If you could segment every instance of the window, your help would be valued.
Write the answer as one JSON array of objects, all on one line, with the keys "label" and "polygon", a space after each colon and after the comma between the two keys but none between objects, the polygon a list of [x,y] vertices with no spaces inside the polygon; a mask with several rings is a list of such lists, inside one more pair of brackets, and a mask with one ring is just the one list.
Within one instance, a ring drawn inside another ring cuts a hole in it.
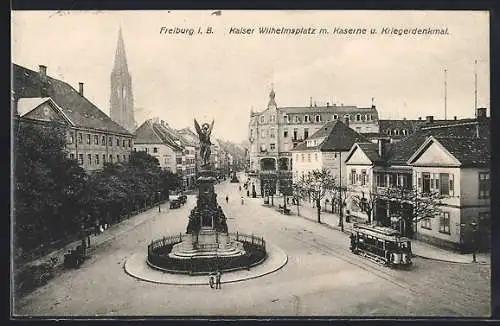
[{"label": "window", "polygon": [[376,174],[375,175],[376,186],[379,187],[383,187],[383,179],[384,181],[383,175],[382,175],[378,173]]},{"label": "window", "polygon": [[295,156],[295,160],[298,161],[299,161],[299,154],[296,154]]},{"label": "window", "polygon": [[99,165],[100,161],[99,163],[99,154],[95,154],[95,164],[98,165]]},{"label": "window", "polygon": [[430,173],[422,173],[422,192],[425,193],[429,193],[430,191],[431,184]]},{"label": "window", "polygon": [[449,194],[450,196],[454,196],[454,174],[450,174],[449,177]]},{"label": "window", "polygon": [[317,122],[321,122],[321,115],[316,115],[315,118],[316,123]]},{"label": "window", "polygon": [[289,116],[285,114],[283,117],[283,121],[286,123],[289,123]]},{"label": "window", "polygon": [[300,123],[301,121],[300,122],[300,117],[299,116],[295,116],[295,123]]},{"label": "window", "polygon": [[109,162],[112,163],[113,163],[113,157],[110,153],[109,158]]},{"label": "window", "polygon": [[72,152],[70,155],[70,160],[74,160],[75,158],[75,156]]},{"label": "window", "polygon": [[307,160],[310,164],[311,160],[311,155],[309,152],[307,155]]},{"label": "window", "polygon": [[126,139],[123,139],[122,144],[123,144],[122,147],[126,147]]},{"label": "window", "polygon": [[441,216],[440,217],[439,232],[441,233],[450,234],[450,216],[449,212],[442,212]]},{"label": "window", "polygon": [[318,159],[318,153],[315,153],[315,160],[317,163]]},{"label": "window", "polygon": [[344,116],[344,120],[350,120],[350,115],[349,114],[345,114]]},{"label": "window", "polygon": [[421,221],[421,228],[430,230],[432,229],[431,224],[431,220],[430,218],[426,218]]},{"label": "window", "polygon": [[157,153],[158,151],[158,150],[155,146],[153,149],[153,153]]},{"label": "window", "polygon": [[304,115],[304,122],[306,123],[310,122],[309,117],[308,115]]},{"label": "window", "polygon": [[109,146],[112,146],[113,145],[112,141],[112,137],[109,137],[108,142]]},{"label": "window", "polygon": [[102,146],[106,145],[106,137],[104,136],[102,136],[101,141],[101,145],[104,145]]},{"label": "window", "polygon": [[338,114],[334,114],[333,116],[333,120],[338,120]]},{"label": "window", "polygon": [[263,130],[262,133],[262,138],[266,138],[267,134],[267,130]]},{"label": "window", "polygon": [[81,144],[83,143],[83,137],[82,133],[78,133],[78,143]]},{"label": "window", "polygon": [[479,175],[479,199],[486,199],[490,197],[490,187],[489,172],[480,172]]},{"label": "window", "polygon": [[87,138],[86,136],[87,140],[86,143],[89,144],[91,144],[91,135],[89,134],[87,134]]},{"label": "window", "polygon": [[360,114],[356,114],[356,121],[361,121],[361,115]]},{"label": "window", "polygon": [[106,156],[104,153],[102,156],[102,160],[103,164],[106,163]]},{"label": "window", "polygon": [[263,123],[265,122],[265,117],[263,116],[260,117],[260,122]]},{"label": "window", "polygon": [[364,185],[362,186],[366,185],[367,181],[367,174],[365,169],[362,169],[361,172],[361,185]]},{"label": "window", "polygon": [[304,139],[307,139],[308,138],[309,130],[310,129],[306,128],[304,130]]},{"label": "window", "polygon": [[298,129],[294,128],[293,135],[293,140],[297,140],[298,136]]},{"label": "window", "polygon": [[182,158],[178,157],[177,159],[176,157],[176,163],[178,164],[182,164]]},{"label": "window", "polygon": [[79,165],[83,165],[83,154],[79,154],[78,159],[78,163]]},{"label": "window", "polygon": [[126,156],[127,155],[123,154],[123,162],[126,162]]},{"label": "window", "polygon": [[277,118],[273,115],[272,114],[270,121],[271,119],[272,124],[273,123],[275,122],[275,118]]},{"label": "window", "polygon": [[440,194],[448,196],[450,192],[449,187],[450,184],[449,179],[449,174],[445,173],[440,173]]},{"label": "window", "polygon": [[117,156],[117,162],[120,162],[120,157],[117,153],[116,158]]},{"label": "window", "polygon": [[74,132],[70,132],[69,137],[69,141],[68,139],[69,144],[73,144],[74,142]]},{"label": "window", "polygon": [[270,138],[275,138],[275,130],[276,129],[272,128],[270,130]]},{"label": "window", "polygon": [[349,179],[351,185],[355,184],[356,182],[356,170],[354,169],[352,169],[350,174],[349,177],[350,181]]},{"label": "window", "polygon": [[401,131],[402,135],[406,136],[407,134],[407,130],[406,129],[402,129]]},{"label": "window", "polygon": [[390,129],[388,129],[387,132],[388,135],[391,135],[392,134],[392,130]]},{"label": "window", "polygon": [[399,130],[398,129],[394,129],[393,133],[395,134],[393,135],[399,135]]},{"label": "window", "polygon": [[116,141],[116,146],[120,146],[120,140],[117,136]]},{"label": "window", "polygon": [[286,129],[283,134],[283,137],[286,138],[288,137],[288,132]]},{"label": "window", "polygon": [[130,149],[131,145],[131,141],[129,138],[128,142],[128,146]]},{"label": "window", "polygon": [[90,154],[88,154],[88,164],[91,165],[92,163],[92,155]]},{"label": "window", "polygon": [[99,136],[98,135],[94,135],[94,145],[98,145],[99,141]]},{"label": "window", "polygon": [[270,145],[270,150],[275,150],[275,145],[276,144],[272,143]]},{"label": "window", "polygon": [[303,152],[301,155],[301,161],[304,162],[305,162],[305,155]]}]

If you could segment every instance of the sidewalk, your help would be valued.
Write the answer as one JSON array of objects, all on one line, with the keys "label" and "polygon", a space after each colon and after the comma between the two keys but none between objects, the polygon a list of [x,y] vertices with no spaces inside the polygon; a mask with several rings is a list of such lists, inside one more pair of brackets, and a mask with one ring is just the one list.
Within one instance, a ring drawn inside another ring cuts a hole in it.
[{"label": "sidewalk", "polygon": [[[451,251],[445,250],[427,243],[417,240],[411,240],[412,250],[415,255],[422,258],[455,263],[473,263],[472,258],[472,254],[462,254]],[[326,227],[340,231],[338,215],[322,211],[320,217],[321,223]],[[300,217],[310,220],[317,223],[317,209],[312,207],[312,203],[305,202],[304,205],[299,207]],[[491,265],[491,255],[488,253],[478,253],[476,256],[477,263]],[[278,205],[282,205],[283,201],[282,197],[274,199],[274,206],[269,206],[270,209],[277,209]],[[344,233],[350,234],[353,223],[348,223],[344,221]],[[297,216],[297,206],[291,204],[286,206],[291,210],[291,214]]]},{"label": "sidewalk", "polygon": [[[101,233],[97,235],[91,234],[90,237],[90,248],[87,249],[87,253],[91,254],[96,248],[105,243],[112,240],[118,236],[129,231],[139,225],[145,222],[154,215],[152,213],[158,213],[158,206],[154,206],[133,216],[131,216],[121,221],[110,226]],[[69,250],[74,249],[81,244],[81,240],[76,240],[61,248],[53,251],[48,254],[26,263],[21,266],[16,266],[16,269],[21,269],[30,266],[34,266],[49,262],[51,258],[58,258],[56,268],[62,265],[64,261],[64,254],[68,252]],[[162,213],[168,211],[168,201],[161,204]]]}]

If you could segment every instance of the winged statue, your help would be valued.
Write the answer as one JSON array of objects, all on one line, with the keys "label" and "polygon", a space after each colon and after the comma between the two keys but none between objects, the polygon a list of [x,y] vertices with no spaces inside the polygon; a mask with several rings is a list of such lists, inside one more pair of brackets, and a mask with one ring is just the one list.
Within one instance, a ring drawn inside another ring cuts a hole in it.
[{"label": "winged statue", "polygon": [[203,166],[209,165],[210,161],[211,149],[210,147],[212,144],[210,140],[210,136],[214,125],[214,120],[212,120],[211,124],[207,123],[203,123],[201,127],[194,118],[194,122],[196,130],[197,131],[200,143],[200,155],[203,162]]}]

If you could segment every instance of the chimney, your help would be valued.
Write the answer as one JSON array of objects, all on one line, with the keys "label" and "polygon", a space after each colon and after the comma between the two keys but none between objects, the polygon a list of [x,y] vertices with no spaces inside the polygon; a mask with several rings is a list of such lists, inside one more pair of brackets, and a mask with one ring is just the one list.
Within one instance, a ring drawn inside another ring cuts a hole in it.
[{"label": "chimney", "polygon": [[418,117],[418,120],[422,120],[422,118],[420,117]]},{"label": "chimney", "polygon": [[384,149],[386,142],[387,144],[387,139],[380,138],[379,140],[378,138],[378,156],[382,158],[385,153],[385,147]]},{"label": "chimney", "polygon": [[161,125],[164,126],[164,120],[160,120]]},{"label": "chimney", "polygon": [[486,118],[487,114],[486,112],[486,108],[477,108],[477,119]]},{"label": "chimney", "polygon": [[83,82],[79,82],[79,94],[82,96],[84,96],[84,84]]},{"label": "chimney", "polygon": [[349,118],[347,117],[345,117],[344,120],[345,125],[348,126],[349,126]]},{"label": "chimney", "polygon": [[454,120],[457,120],[457,116],[454,116]]},{"label": "chimney", "polygon": [[430,124],[433,123],[433,118],[435,117],[431,116],[426,116],[426,122]]},{"label": "chimney", "polygon": [[326,104],[327,108],[328,108],[330,103],[328,101]]},{"label": "chimney", "polygon": [[44,65],[39,65],[39,74],[41,79],[45,79],[47,75],[47,67]]}]

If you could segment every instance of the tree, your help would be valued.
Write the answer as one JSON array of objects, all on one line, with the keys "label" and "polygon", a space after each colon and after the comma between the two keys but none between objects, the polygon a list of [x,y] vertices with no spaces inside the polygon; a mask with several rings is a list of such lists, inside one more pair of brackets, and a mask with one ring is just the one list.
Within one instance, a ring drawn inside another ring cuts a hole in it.
[{"label": "tree", "polygon": [[[409,187],[390,187],[385,189],[380,197],[389,200],[396,201],[399,205],[402,220],[409,225],[414,225],[417,231],[417,225],[422,219],[433,218],[442,213],[440,207],[444,196],[437,192],[424,192],[420,191],[415,187],[407,188]],[[405,211],[404,207],[408,207]]]},{"label": "tree", "polygon": [[30,250],[42,244],[63,238],[79,229],[82,218],[80,211],[79,199],[85,187],[87,180],[86,172],[73,160],[69,160],[66,148],[66,141],[67,127],[56,122],[42,123],[15,120],[14,154],[15,160],[14,170],[15,184],[14,194],[15,198],[14,215],[14,235],[15,247]]},{"label": "tree", "polygon": [[318,223],[321,223],[320,215],[321,213],[321,201],[325,196],[329,190],[334,187],[336,183],[336,179],[333,177],[328,169],[323,168],[322,170],[317,169],[310,171],[299,178],[298,183],[299,186],[303,191],[306,194],[314,201],[316,206]]},{"label": "tree", "polygon": [[377,193],[376,192],[368,191],[365,196],[365,192],[361,192],[361,195],[360,195],[356,193],[352,195],[351,196],[352,204],[358,208],[367,215],[368,219],[367,223],[372,223],[372,213],[374,208],[377,203],[378,198],[379,198]]}]

